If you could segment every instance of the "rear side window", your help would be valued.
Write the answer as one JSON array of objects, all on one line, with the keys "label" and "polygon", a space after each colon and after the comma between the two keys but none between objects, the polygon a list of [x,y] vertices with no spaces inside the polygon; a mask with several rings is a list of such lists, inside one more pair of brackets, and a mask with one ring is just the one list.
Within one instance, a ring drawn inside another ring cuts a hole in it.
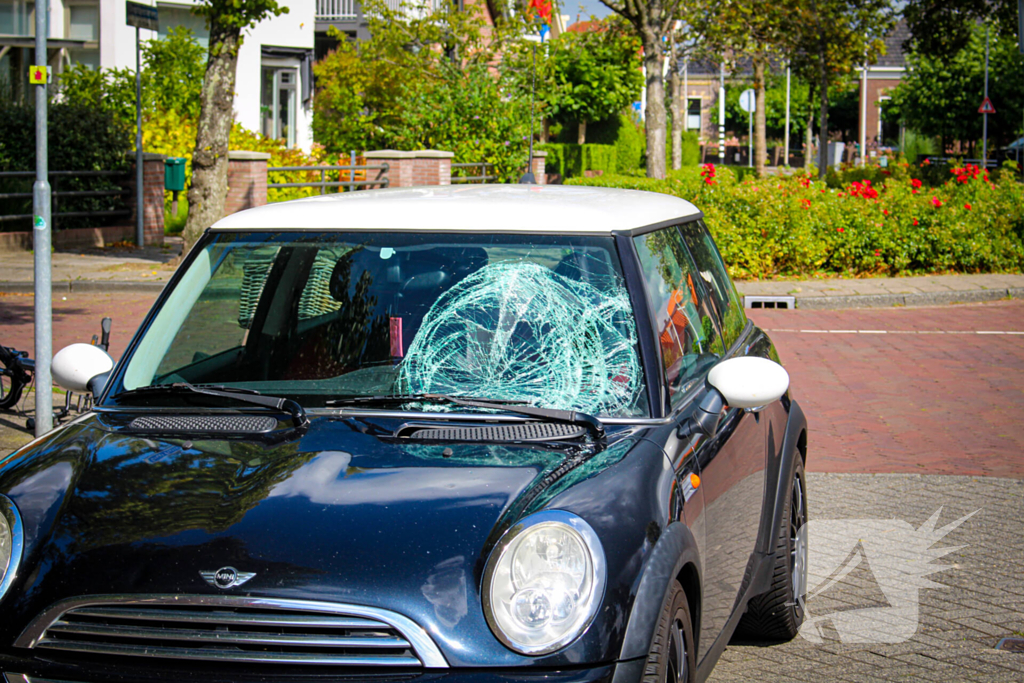
[{"label": "rear side window", "polygon": [[696,280],[699,275],[691,266],[680,233],[673,227],[635,237],[634,242],[638,255],[650,302],[671,402],[674,406],[693,385],[701,380],[704,372],[723,355],[723,346],[710,308]]},{"label": "rear side window", "polygon": [[747,322],[739,296],[728,274],[720,254],[703,221],[682,224],[679,228],[694,260],[710,296],[710,301],[721,324],[725,345],[728,348],[738,339]]}]

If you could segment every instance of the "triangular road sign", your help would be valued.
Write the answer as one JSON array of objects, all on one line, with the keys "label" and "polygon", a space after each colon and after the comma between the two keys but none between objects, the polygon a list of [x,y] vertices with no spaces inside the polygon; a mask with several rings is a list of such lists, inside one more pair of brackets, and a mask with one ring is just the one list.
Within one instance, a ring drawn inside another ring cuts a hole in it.
[{"label": "triangular road sign", "polygon": [[988,97],[985,97],[980,107],[979,108],[978,112],[982,114],[995,114],[996,111],[991,101]]}]

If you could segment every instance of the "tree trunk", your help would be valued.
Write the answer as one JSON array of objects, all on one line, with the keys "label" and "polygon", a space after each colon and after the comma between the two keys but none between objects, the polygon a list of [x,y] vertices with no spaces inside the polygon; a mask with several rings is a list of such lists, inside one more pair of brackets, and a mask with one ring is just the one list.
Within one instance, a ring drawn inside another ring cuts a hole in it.
[{"label": "tree trunk", "polygon": [[754,85],[756,96],[756,109],[754,115],[754,165],[756,177],[764,177],[765,167],[765,160],[767,155],[766,140],[766,87],[765,82],[766,60],[763,55],[756,55],[753,61],[754,73]]},{"label": "tree trunk", "polygon": [[240,45],[240,28],[221,25],[214,17],[211,27],[207,65],[201,92],[201,109],[197,127],[197,137],[192,159],[192,178],[188,192],[189,210],[187,222],[183,234],[186,252],[199,238],[205,230],[222,217],[227,194],[229,138],[233,122],[233,103],[238,53]]},{"label": "tree trunk", "polygon": [[577,144],[581,145],[585,144],[586,137],[586,133],[587,121],[580,121],[578,124],[578,137]]},{"label": "tree trunk", "polygon": [[540,137],[539,142],[542,144],[549,142],[550,128],[550,121],[546,118],[542,118],[542,126],[540,132]]},{"label": "tree trunk", "polygon": [[645,134],[647,143],[646,160],[646,175],[651,178],[664,179],[666,175],[666,118],[663,75],[664,58],[660,42],[653,31],[649,29],[642,32],[646,78]]},{"label": "tree trunk", "polygon": [[827,173],[828,151],[828,112],[829,108],[828,87],[828,76],[825,59],[825,52],[826,47],[822,45],[822,52],[819,57],[820,90],[819,147],[819,179],[824,179]]},{"label": "tree trunk", "polygon": [[812,166],[813,152],[813,110],[809,110],[808,115],[805,132],[804,159],[804,163],[803,167],[805,171],[809,172]]},{"label": "tree trunk", "polygon": [[678,58],[674,45],[670,67],[669,89],[670,93],[670,109],[672,124],[671,140],[672,148],[672,166],[673,170],[680,170],[682,163],[682,144],[683,118],[686,114],[681,112],[682,86],[678,68]]}]

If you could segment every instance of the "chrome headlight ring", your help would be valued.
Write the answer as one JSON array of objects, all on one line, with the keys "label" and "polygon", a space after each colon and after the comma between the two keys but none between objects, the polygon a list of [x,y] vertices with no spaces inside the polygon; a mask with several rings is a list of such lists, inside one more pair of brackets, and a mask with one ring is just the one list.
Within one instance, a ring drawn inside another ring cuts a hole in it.
[{"label": "chrome headlight ring", "polygon": [[531,515],[506,531],[490,554],[483,578],[482,603],[487,622],[495,636],[507,647],[519,653],[534,656],[551,653],[573,642],[590,626],[604,598],[607,574],[606,558],[599,537],[581,517],[565,511],[551,510]]},{"label": "chrome headlight ring", "polygon": [[12,501],[4,495],[0,495],[0,601],[4,597],[17,575],[22,556],[24,543],[24,533],[22,520],[20,514]]}]

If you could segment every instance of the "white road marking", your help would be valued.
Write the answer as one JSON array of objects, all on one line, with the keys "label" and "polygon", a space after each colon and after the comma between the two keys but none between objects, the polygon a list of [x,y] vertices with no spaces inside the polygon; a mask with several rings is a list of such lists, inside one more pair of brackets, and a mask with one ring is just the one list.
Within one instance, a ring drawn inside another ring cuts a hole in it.
[{"label": "white road marking", "polygon": [[1024,331],[995,331],[987,330],[969,331],[947,330],[828,330],[773,328],[762,328],[768,332],[816,334],[918,334],[922,335],[933,334],[968,335],[972,334],[981,335],[1011,335],[1024,336]]}]

